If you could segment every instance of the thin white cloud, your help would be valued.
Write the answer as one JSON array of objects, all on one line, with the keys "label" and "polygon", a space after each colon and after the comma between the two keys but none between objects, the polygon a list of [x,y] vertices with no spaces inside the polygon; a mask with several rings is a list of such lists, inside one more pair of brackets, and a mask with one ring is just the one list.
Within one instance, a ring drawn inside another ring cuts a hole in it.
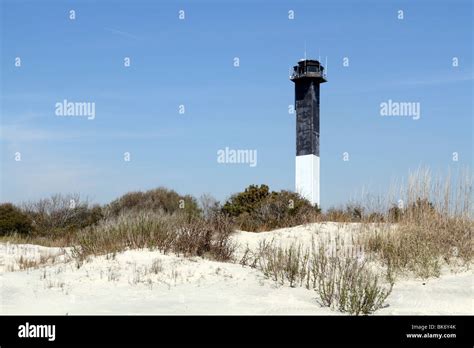
[{"label": "thin white cloud", "polygon": [[451,74],[453,75],[433,75],[429,77],[422,77],[411,79],[402,79],[395,84],[400,85],[417,86],[430,85],[436,85],[441,84],[462,82],[469,81],[474,81],[474,75],[457,75]]},{"label": "thin white cloud", "polygon": [[103,28],[107,31],[124,37],[129,38],[136,40],[141,40],[143,39],[133,34],[123,31],[111,28],[105,27],[107,28]]},{"label": "thin white cloud", "polygon": [[102,131],[90,131],[60,130],[54,131],[35,128],[28,128],[18,124],[14,125],[13,124],[0,126],[0,140],[8,142],[23,142],[46,141],[54,141],[89,138],[126,139],[150,139],[169,136],[173,134],[164,131],[160,132],[146,131],[110,131],[106,132]]}]

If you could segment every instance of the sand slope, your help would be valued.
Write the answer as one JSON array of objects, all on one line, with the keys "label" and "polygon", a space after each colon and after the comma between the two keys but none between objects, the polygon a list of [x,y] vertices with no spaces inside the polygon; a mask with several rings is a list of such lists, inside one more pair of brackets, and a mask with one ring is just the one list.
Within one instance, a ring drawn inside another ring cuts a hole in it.
[{"label": "sand slope", "polygon": [[[48,248],[31,245],[12,246],[3,244],[0,248],[0,314],[255,314],[290,314],[337,315],[341,313],[319,306],[315,291],[276,285],[273,281],[267,279],[257,270],[234,263],[215,262],[199,258],[184,258],[147,250],[129,250],[113,256],[95,257],[78,268],[74,260],[68,261],[70,249]],[[456,274],[444,274],[440,278],[425,280],[410,279],[398,281],[387,301],[388,306],[375,314],[473,314],[473,274],[467,271]],[[327,223],[302,226],[258,234],[239,231],[232,237],[239,246],[237,258],[246,245],[254,249],[262,239],[273,239],[278,243],[285,245],[295,241],[307,245],[314,238],[332,238],[337,235],[350,239],[357,230],[353,224],[346,225]],[[53,264],[35,269],[17,270],[17,262],[20,257],[33,259],[50,254],[57,256]]]}]

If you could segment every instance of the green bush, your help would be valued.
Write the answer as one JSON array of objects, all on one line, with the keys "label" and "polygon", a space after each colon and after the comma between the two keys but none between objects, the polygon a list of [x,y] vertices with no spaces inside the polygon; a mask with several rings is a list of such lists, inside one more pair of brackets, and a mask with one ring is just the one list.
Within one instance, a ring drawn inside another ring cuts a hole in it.
[{"label": "green bush", "polygon": [[318,206],[314,207],[305,199],[296,193],[288,191],[270,192],[269,187],[265,185],[251,185],[242,192],[233,195],[222,207],[222,211],[233,218],[239,228],[249,231],[262,231],[285,227],[289,227],[315,221],[316,217],[320,212]]},{"label": "green bush", "polygon": [[32,222],[28,215],[24,214],[21,210],[10,203],[0,204],[0,236],[6,235],[12,233],[27,234],[31,232],[32,228]]},{"label": "green bush", "polygon": [[110,216],[118,216],[123,213],[131,211],[143,211],[162,212],[170,214],[177,212],[183,212],[189,215],[199,215],[200,211],[198,204],[195,198],[189,195],[180,195],[175,191],[160,187],[160,188],[155,189],[144,192],[131,192],[124,195],[110,203],[106,208],[107,214]]},{"label": "green bush", "polygon": [[269,187],[266,185],[251,185],[242,192],[232,195],[230,199],[225,203],[222,209],[223,212],[233,217],[237,217],[245,213],[253,213],[261,204],[265,198],[267,198],[270,194]]}]

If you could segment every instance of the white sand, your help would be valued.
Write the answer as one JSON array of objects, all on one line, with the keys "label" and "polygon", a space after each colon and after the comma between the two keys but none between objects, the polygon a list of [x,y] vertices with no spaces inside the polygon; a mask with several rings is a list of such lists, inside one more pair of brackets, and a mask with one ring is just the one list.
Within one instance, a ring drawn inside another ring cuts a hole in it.
[{"label": "white sand", "polygon": [[[103,256],[92,258],[78,269],[75,261],[69,259],[70,249],[48,248],[29,245],[14,246],[2,244],[0,248],[0,314],[251,314],[310,314],[323,315],[340,313],[318,305],[315,291],[276,285],[256,270],[233,263],[216,262],[198,258],[184,258],[173,255],[164,255],[157,251],[131,250],[117,254],[115,258]],[[388,306],[375,314],[473,314],[473,272],[450,274],[445,272],[440,278],[425,280],[410,279],[397,282],[387,301]],[[245,244],[254,249],[262,239],[274,239],[277,244],[287,245],[295,242],[309,245],[312,239],[340,237],[348,242],[357,232],[357,224],[348,225],[325,223],[284,229],[263,233],[238,232],[232,237],[239,246],[237,257],[241,255]],[[21,256],[25,259],[38,259],[42,256],[55,255],[54,263],[37,269],[18,270],[18,261]],[[155,274],[152,269],[153,262],[160,264]]]}]

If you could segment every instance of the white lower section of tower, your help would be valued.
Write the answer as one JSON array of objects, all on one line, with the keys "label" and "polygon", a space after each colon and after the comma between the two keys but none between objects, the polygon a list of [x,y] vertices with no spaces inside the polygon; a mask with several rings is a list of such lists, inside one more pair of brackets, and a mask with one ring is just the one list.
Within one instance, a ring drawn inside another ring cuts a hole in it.
[{"label": "white lower section of tower", "polygon": [[295,176],[296,192],[300,194],[303,197],[309,200],[313,205],[320,204],[320,160],[317,156],[310,154],[311,155],[296,156]]}]

